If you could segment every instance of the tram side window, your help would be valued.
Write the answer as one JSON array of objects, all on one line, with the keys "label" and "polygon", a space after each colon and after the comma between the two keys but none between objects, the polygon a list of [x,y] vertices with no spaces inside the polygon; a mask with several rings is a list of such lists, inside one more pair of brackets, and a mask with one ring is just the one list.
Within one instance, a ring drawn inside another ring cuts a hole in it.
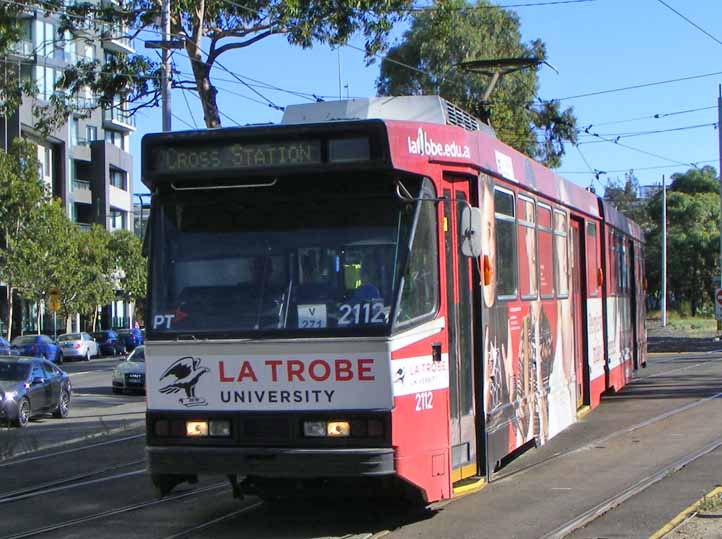
[{"label": "tram side window", "polygon": [[551,208],[545,205],[538,204],[537,209],[538,256],[539,262],[539,282],[540,294],[543,299],[553,298],[555,293],[554,282],[554,275],[552,229],[552,215]]},{"label": "tram side window", "polygon": [[586,250],[587,270],[587,287],[589,296],[595,297],[599,295],[598,269],[599,270],[597,247],[597,225],[593,222],[588,222],[586,226],[587,234]]},{"label": "tram side window", "polygon": [[496,284],[497,294],[500,299],[506,299],[515,298],[517,294],[516,277],[516,231],[514,197],[512,193],[496,188],[495,194],[496,262]]},{"label": "tram side window", "polygon": [[521,297],[525,299],[529,299],[536,298],[538,290],[537,283],[537,265],[536,242],[535,225],[536,219],[533,201],[519,195],[517,203],[518,231],[520,241],[518,246],[519,268],[519,285]]},{"label": "tram side window", "polygon": [[569,272],[567,230],[567,217],[565,213],[554,210],[554,247],[556,271],[556,288],[558,297],[562,298],[568,296],[568,278]]},{"label": "tram side window", "polygon": [[409,259],[404,277],[404,281],[397,319],[398,325],[404,325],[435,312],[438,304],[438,263],[436,206],[432,200],[421,202],[418,222]]}]

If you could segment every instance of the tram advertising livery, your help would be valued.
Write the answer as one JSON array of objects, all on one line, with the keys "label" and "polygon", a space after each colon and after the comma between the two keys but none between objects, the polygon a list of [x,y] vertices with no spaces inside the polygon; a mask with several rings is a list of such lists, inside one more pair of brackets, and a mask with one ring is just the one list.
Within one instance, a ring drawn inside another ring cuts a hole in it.
[{"label": "tram advertising livery", "polygon": [[236,496],[248,492],[273,497],[336,489],[409,496],[427,502],[453,497],[459,483],[490,481],[504,459],[530,444],[542,444],[575,421],[580,410],[597,406],[604,392],[619,390],[646,361],[642,237],[639,227],[589,193],[498,141],[488,127],[436,96],[341,101],[288,107],[281,125],[147,135],[143,140],[143,180],[153,193],[149,237],[149,283],[146,350],[148,468],[161,495],[201,474],[227,474]]}]

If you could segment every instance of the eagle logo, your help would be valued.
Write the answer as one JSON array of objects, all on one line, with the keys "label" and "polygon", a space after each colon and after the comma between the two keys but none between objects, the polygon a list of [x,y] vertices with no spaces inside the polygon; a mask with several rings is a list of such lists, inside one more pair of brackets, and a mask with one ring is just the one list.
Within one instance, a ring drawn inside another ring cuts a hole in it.
[{"label": "eagle logo", "polygon": [[184,390],[187,398],[180,397],[178,401],[186,407],[203,406],[207,405],[206,399],[196,397],[195,392],[196,385],[203,374],[210,371],[209,368],[200,366],[201,358],[188,356],[179,359],[172,363],[159,378],[160,382],[167,384],[158,390],[164,394],[174,394]]}]

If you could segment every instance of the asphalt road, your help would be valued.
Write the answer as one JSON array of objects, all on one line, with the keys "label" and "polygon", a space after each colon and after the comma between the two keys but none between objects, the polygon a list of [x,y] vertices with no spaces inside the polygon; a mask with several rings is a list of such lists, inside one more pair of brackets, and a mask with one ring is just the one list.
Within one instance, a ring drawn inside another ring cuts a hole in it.
[{"label": "asphalt road", "polygon": [[143,394],[129,395],[116,395],[111,392],[111,372],[121,358],[94,359],[89,362],[80,361],[66,362],[60,367],[70,374],[73,390],[70,414],[67,419],[55,419],[50,415],[32,420],[26,429],[19,429],[0,427],[0,455],[9,456],[17,456],[43,448],[58,447],[73,441],[88,440],[92,438],[126,430],[142,428],[144,424],[145,402]]},{"label": "asphalt road", "polygon": [[[408,511],[382,501],[341,499],[268,504],[253,497],[235,500],[224,477],[203,477],[198,484],[178,487],[171,496],[158,501],[144,468],[143,416],[145,404],[143,395],[113,395],[110,374],[117,360],[107,359],[65,364],[75,386],[71,417],[63,421],[47,417],[33,422],[27,429],[0,430],[0,444],[15,443],[17,456],[0,462],[0,539],[27,537],[113,537],[284,538],[294,539],[387,537],[392,538],[543,537],[572,518],[658,470],[719,436],[722,426],[718,395],[722,393],[722,354],[697,353],[680,356],[657,356],[623,392],[606,398],[602,406],[543,447],[529,451],[500,471],[498,479],[480,492],[419,511]],[[710,484],[722,481],[722,449],[716,449],[647,489],[575,533],[571,537],[647,537],[694,499]]]}]

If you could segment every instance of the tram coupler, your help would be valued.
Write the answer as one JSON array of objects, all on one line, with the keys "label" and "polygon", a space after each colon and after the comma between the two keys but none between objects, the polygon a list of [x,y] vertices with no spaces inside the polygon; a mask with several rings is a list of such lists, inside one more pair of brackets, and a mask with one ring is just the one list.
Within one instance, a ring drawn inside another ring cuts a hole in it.
[{"label": "tram coupler", "polygon": [[240,488],[238,481],[237,475],[233,474],[228,474],[227,477],[229,480],[232,490],[233,497],[239,500],[243,500],[244,496]]}]

